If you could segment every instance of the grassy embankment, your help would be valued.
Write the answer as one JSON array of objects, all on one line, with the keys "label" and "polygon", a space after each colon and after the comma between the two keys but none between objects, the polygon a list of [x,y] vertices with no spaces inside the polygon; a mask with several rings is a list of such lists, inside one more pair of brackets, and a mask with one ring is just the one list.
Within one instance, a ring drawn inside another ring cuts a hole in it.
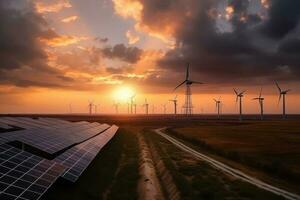
[{"label": "grassy embankment", "polygon": [[43,197],[43,199],[51,200],[57,199],[72,200],[93,199],[97,200],[102,199],[115,200],[119,199],[126,200],[132,200],[137,199],[137,183],[139,178],[138,169],[138,150],[137,138],[135,134],[126,130],[121,128],[116,135],[100,152],[89,166],[75,183],[70,183],[60,178]]},{"label": "grassy embankment", "polygon": [[217,155],[259,170],[270,175],[284,180],[293,185],[299,185],[300,181],[300,129],[299,122],[282,121],[280,122],[261,122],[241,124],[240,125],[227,123],[201,124],[201,125],[184,128],[168,129],[167,133],[177,137],[201,149]]},{"label": "grassy embankment", "polygon": [[160,136],[150,131],[145,131],[145,137],[147,142],[152,142],[157,149],[166,167],[170,172],[177,187],[181,195],[182,199],[191,200],[195,199],[199,200],[222,199],[250,199],[254,200],[283,199],[283,198],[260,189],[251,185],[232,178],[218,171],[202,161],[194,159],[192,156],[182,151],[170,143]]}]

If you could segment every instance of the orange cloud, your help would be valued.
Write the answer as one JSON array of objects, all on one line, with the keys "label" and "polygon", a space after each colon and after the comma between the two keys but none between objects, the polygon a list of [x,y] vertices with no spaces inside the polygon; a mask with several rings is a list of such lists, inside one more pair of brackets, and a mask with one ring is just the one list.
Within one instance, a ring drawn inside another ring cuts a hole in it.
[{"label": "orange cloud", "polygon": [[75,44],[83,40],[89,39],[86,37],[69,36],[64,36],[64,35],[62,36],[58,36],[50,39],[40,38],[40,41],[44,43],[49,46],[54,47],[59,47],[66,46],[70,45]]},{"label": "orange cloud", "polygon": [[166,13],[166,14],[160,17],[160,21],[153,22],[151,25],[143,23],[142,18],[142,12],[144,8],[142,3],[138,0],[113,0],[114,8],[115,13],[120,16],[126,19],[130,18],[135,19],[136,23],[134,27],[136,31],[148,33],[149,35],[157,38],[168,44],[169,47],[173,47],[175,43],[175,41],[173,37],[174,34],[178,24],[178,20],[168,17],[170,13]]},{"label": "orange cloud", "polygon": [[128,42],[129,44],[133,44],[137,43],[140,39],[139,36],[135,35],[129,30],[126,32],[126,37],[128,38]]},{"label": "orange cloud", "polygon": [[270,1],[268,0],[261,0],[261,3],[264,8],[268,9],[270,6]]},{"label": "orange cloud", "polygon": [[225,15],[227,20],[229,20],[232,16],[234,12],[234,10],[233,6],[228,6],[225,8],[226,14],[227,15]]},{"label": "orange cloud", "polygon": [[78,18],[78,16],[74,16],[76,15],[68,17],[67,17],[61,20],[63,23],[69,23],[77,20]]},{"label": "orange cloud", "polygon": [[69,0],[58,0],[60,1],[55,1],[53,4],[53,0],[51,4],[49,4],[42,2],[37,2],[35,3],[35,7],[37,11],[37,12],[41,13],[45,13],[58,12],[63,9],[66,8],[71,8],[72,6]]}]

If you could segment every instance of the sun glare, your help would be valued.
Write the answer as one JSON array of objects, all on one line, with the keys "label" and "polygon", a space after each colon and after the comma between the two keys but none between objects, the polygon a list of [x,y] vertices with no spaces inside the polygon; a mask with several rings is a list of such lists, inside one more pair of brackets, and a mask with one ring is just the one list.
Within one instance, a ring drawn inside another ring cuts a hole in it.
[{"label": "sun glare", "polygon": [[118,101],[125,102],[129,100],[131,96],[133,96],[135,92],[134,91],[132,87],[126,86],[122,86],[124,87],[121,87],[115,90],[115,93],[114,91],[113,96],[114,100]]}]

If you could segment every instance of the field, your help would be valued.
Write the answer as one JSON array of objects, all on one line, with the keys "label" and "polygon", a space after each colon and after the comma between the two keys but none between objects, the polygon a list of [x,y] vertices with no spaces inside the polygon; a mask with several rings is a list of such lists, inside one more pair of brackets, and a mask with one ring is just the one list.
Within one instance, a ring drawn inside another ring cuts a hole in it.
[{"label": "field", "polygon": [[[72,199],[76,200],[85,199],[140,199],[143,194],[149,192],[140,186],[150,181],[154,184],[154,189],[162,191],[162,197],[157,199],[259,199],[263,200],[270,199],[278,200],[284,198],[232,177],[216,169],[207,163],[194,157],[186,152],[182,151],[162,137],[155,133],[153,129],[167,127],[166,133],[196,150],[271,184],[295,193],[300,190],[299,186],[300,180],[300,118],[295,116],[285,121],[278,120],[279,116],[270,116],[268,121],[262,122],[255,120],[255,116],[249,116],[248,120],[241,122],[234,120],[236,116],[229,116],[222,120],[216,120],[211,116],[196,116],[192,118],[157,115],[153,116],[105,116],[53,115],[49,117],[57,117],[72,121],[85,121],[105,123],[118,125],[120,129],[114,138],[101,151],[76,183],[71,184],[60,178],[41,199],[53,200],[58,199]],[[155,183],[141,171],[141,155],[144,147],[139,144],[142,137],[145,141],[149,154],[144,163],[153,162],[153,169],[159,183]],[[39,117],[35,115],[30,117]]]}]

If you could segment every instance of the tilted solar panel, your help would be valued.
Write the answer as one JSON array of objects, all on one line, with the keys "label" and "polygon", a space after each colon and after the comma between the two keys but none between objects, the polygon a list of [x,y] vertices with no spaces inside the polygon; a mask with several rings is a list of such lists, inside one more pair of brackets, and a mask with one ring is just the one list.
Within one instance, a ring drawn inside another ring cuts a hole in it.
[{"label": "tilted solar panel", "polygon": [[21,150],[6,144],[2,144],[0,147],[0,199],[23,199],[32,200],[39,199],[43,194],[55,181],[61,174],[65,169],[65,167],[53,161],[50,161]]},{"label": "tilted solar panel", "polygon": [[101,149],[112,139],[116,132],[117,132],[118,128],[118,127],[114,125],[102,133],[91,139],[87,141],[73,147],[54,159],[54,161],[55,161],[67,167],[68,169],[63,173],[62,177],[70,181],[75,182],[96,156]]},{"label": "tilted solar panel", "polygon": [[30,129],[11,132],[5,133],[0,134],[0,138],[4,138],[9,141],[18,141],[36,148],[49,154],[53,154],[64,149],[68,147],[79,143],[90,138],[103,131],[110,127],[106,124],[99,125],[93,123],[93,126],[87,126],[85,125],[78,127],[68,129],[51,130],[53,129]]}]

